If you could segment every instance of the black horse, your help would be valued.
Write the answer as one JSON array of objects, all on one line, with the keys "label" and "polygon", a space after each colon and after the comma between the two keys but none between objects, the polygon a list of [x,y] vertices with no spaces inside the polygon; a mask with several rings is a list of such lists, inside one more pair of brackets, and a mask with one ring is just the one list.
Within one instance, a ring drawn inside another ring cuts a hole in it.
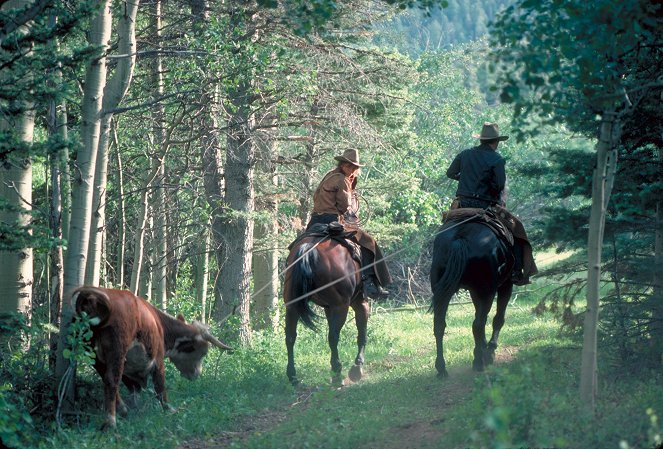
[{"label": "black horse", "polygon": [[[506,307],[511,296],[513,287],[511,276],[514,260],[511,247],[500,239],[492,229],[482,222],[466,221],[458,223],[449,222],[442,227],[434,242],[433,259],[430,274],[431,287],[433,292],[432,308],[434,312],[434,333],[436,340],[437,354],[435,366],[440,377],[448,377],[443,352],[443,338],[446,326],[446,314],[452,296],[461,288],[469,290],[475,310],[475,317],[472,327],[475,342],[473,368],[477,371],[481,371],[493,361],[499,333],[504,324]],[[487,344],[485,330],[488,315],[497,292],[497,308],[493,323],[492,337]]]},{"label": "black horse", "polygon": [[284,281],[284,298],[286,305],[285,330],[288,355],[287,376],[293,384],[298,383],[294,359],[294,347],[297,335],[297,325],[300,319],[304,325],[315,330],[314,319],[315,315],[308,304],[312,302],[324,308],[328,324],[328,341],[331,352],[331,365],[335,381],[339,381],[342,368],[337,348],[340,332],[346,321],[349,307],[353,307],[358,334],[357,341],[358,350],[354,365],[349,372],[349,378],[353,381],[361,380],[369,314],[369,306],[362,290],[360,264],[345,245],[332,238],[304,237],[295,242],[287,259],[287,266],[291,267],[286,273]]}]

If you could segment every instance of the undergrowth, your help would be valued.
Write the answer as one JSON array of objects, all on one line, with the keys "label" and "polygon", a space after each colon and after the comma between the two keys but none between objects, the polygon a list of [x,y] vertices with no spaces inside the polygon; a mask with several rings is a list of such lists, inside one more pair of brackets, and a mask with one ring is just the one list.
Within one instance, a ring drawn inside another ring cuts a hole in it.
[{"label": "undergrowth", "polygon": [[[171,403],[178,411],[173,414],[163,412],[151,389],[140,394],[137,407],[130,410],[128,418],[119,418],[117,432],[100,433],[102,386],[97,374],[87,366],[79,367],[77,411],[60,430],[53,423],[55,400],[48,368],[41,363],[47,343],[34,337],[29,351],[18,350],[3,359],[2,373],[0,435],[7,446],[21,448],[124,449],[192,447],[283,448],[295,447],[446,448],[475,447],[498,448],[517,447],[650,448],[660,443],[663,411],[663,374],[636,366],[616,366],[609,347],[600,348],[600,383],[596,415],[587,412],[577,398],[581,347],[577,335],[560,333],[560,323],[552,313],[532,314],[536,300],[523,293],[508,308],[496,364],[480,375],[471,371],[473,306],[461,303],[450,306],[444,352],[451,378],[439,380],[434,369],[435,346],[432,330],[432,316],[420,307],[375,307],[369,323],[369,340],[366,352],[366,376],[360,382],[338,389],[330,383],[329,352],[324,321],[318,334],[300,327],[295,352],[301,386],[291,387],[285,374],[286,356],[283,330],[255,332],[251,347],[238,349],[231,354],[212,349],[204,361],[203,375],[196,381],[187,381],[167,362],[167,386]],[[346,373],[356,355],[356,330],[352,313],[341,333],[339,352]]]}]

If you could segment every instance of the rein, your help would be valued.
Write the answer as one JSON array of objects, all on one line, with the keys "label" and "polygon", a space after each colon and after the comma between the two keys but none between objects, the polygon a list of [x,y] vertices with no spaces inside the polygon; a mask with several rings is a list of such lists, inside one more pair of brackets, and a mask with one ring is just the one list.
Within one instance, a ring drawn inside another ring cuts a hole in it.
[{"label": "rein", "polygon": [[[312,291],[293,299],[285,303],[286,307],[296,302],[306,298],[337,283],[342,281],[363,271],[374,266],[377,262],[375,261],[353,272],[320,287]],[[475,213],[475,214],[462,221],[457,222],[452,225],[437,232],[432,236],[434,237],[467,222],[484,214],[480,213]],[[387,260],[404,251],[414,245],[410,245],[390,254],[381,260]],[[297,262],[317,246],[317,244],[316,245],[287,267],[281,274],[283,274]],[[259,290],[262,291],[266,286]],[[319,243],[321,243],[322,239]]]}]

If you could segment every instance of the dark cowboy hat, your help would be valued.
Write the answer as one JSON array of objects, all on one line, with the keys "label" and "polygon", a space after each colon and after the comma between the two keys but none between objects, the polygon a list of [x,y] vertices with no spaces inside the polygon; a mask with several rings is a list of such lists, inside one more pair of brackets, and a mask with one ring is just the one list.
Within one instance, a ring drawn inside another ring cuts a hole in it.
[{"label": "dark cowboy hat", "polygon": [[504,141],[510,137],[505,135],[500,135],[499,130],[499,126],[495,123],[485,122],[482,129],[481,134],[478,135],[473,133],[473,137],[482,140],[495,140]]},{"label": "dark cowboy hat", "polygon": [[357,149],[346,149],[342,155],[333,157],[336,161],[347,162],[358,167],[362,167],[365,165],[359,163],[359,155]]}]

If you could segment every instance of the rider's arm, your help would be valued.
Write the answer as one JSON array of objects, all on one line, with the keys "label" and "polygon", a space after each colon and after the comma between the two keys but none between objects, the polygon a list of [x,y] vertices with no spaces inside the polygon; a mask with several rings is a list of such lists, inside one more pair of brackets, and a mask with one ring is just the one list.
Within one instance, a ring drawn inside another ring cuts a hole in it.
[{"label": "rider's arm", "polygon": [[456,156],[449,167],[446,173],[446,176],[452,179],[456,180],[460,180],[461,166],[461,153]]}]

